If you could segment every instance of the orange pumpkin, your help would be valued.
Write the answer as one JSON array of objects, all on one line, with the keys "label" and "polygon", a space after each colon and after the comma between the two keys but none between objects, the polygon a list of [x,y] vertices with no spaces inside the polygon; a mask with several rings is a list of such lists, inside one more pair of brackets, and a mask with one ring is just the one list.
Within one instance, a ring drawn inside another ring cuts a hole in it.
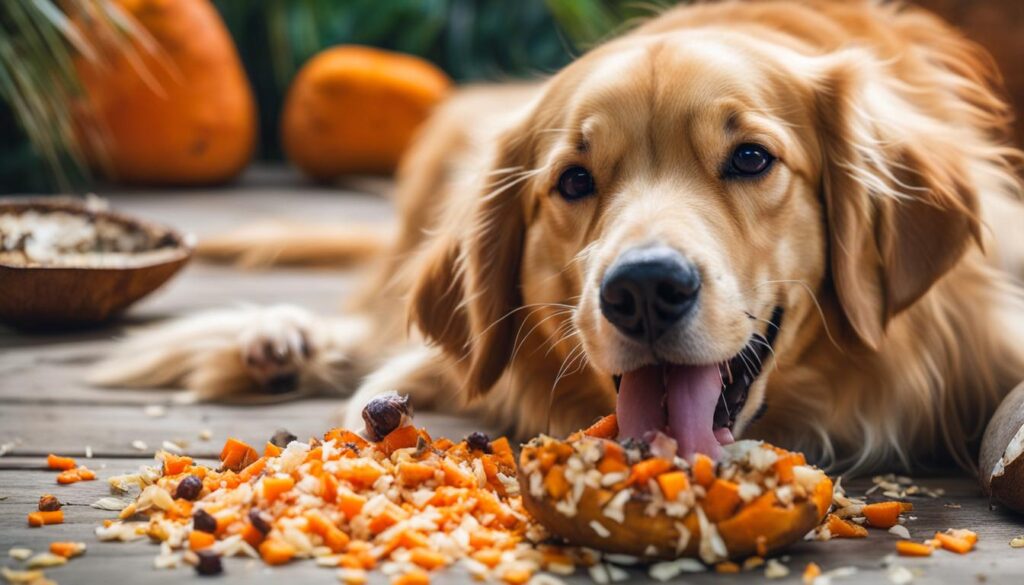
[{"label": "orange pumpkin", "polygon": [[435,66],[417,57],[362,46],[339,46],[324,50],[305,64],[291,85],[284,106],[281,124],[282,145],[287,158],[308,175],[319,180],[328,180],[349,174],[372,174],[392,172],[421,124],[426,120],[434,106],[445,97],[451,86],[449,78]]},{"label": "orange pumpkin", "polygon": [[184,185],[218,183],[234,178],[250,159],[255,145],[257,126],[255,101],[233,42],[213,5],[207,0],[117,0],[121,7],[151,36],[157,47],[148,50],[144,42],[136,41],[134,51],[124,51],[123,41],[112,39],[109,31],[81,18],[77,21],[100,54],[98,61],[81,57],[76,61],[91,113],[79,115],[81,125],[94,126],[102,141],[88,152],[93,164],[115,181],[135,183]]}]

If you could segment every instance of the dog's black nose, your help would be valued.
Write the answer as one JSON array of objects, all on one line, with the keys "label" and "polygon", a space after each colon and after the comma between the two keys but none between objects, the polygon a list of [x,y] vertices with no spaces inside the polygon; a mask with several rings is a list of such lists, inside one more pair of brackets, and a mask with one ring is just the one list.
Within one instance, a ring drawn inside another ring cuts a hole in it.
[{"label": "dog's black nose", "polygon": [[623,333],[636,339],[653,342],[692,310],[696,303],[701,285],[700,275],[696,267],[676,251],[666,247],[635,248],[626,252],[609,268],[601,284],[600,305],[605,318]]}]

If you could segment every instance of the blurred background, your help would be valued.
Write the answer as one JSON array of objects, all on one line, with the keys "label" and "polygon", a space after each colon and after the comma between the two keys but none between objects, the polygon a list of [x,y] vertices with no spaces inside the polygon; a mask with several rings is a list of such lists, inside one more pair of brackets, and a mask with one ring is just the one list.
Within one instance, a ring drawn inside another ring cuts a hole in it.
[{"label": "blurred background", "polygon": [[[313,181],[330,182],[349,175],[389,174],[418,125],[455,84],[548,75],[604,38],[673,3],[662,1],[607,0],[132,0],[3,0],[0,4],[0,193],[85,192],[103,183],[177,187],[228,183],[253,161],[288,162]],[[1002,65],[1010,98],[1024,107],[1024,4],[1021,0],[919,0],[987,47]]]}]

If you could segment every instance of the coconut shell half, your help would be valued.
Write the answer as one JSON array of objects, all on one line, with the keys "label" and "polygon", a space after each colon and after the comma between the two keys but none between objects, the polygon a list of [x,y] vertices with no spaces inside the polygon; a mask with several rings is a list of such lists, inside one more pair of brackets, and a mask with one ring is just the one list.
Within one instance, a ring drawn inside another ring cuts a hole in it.
[{"label": "coconut shell half", "polygon": [[1006,396],[989,423],[982,442],[979,461],[980,469],[979,474],[984,492],[1010,509],[1024,513],[1024,382]]},{"label": "coconut shell half", "polygon": [[94,209],[76,200],[46,200],[0,201],[0,214],[20,214],[31,211],[40,213],[59,212],[103,219],[144,235],[146,240],[152,242],[156,253],[116,266],[104,265],[48,266],[0,261],[0,321],[16,328],[30,330],[56,330],[86,327],[107,321],[162,285],[187,263],[192,253],[191,239],[166,227],[114,212]]}]

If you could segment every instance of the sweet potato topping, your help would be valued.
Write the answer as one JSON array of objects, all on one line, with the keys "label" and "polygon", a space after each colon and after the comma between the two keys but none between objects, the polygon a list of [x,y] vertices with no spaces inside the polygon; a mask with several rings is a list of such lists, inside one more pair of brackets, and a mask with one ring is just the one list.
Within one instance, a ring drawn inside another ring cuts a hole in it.
[{"label": "sweet potato topping", "polygon": [[[620,443],[606,437],[616,426],[613,415],[564,441],[542,435],[524,446],[520,458],[520,483],[525,507],[546,529],[574,544],[645,559],[671,559],[694,556],[725,571],[735,565],[718,563],[765,555],[801,538],[821,522],[832,502],[832,483],[821,470],[805,465],[803,457],[757,441],[739,441],[724,448],[725,454],[717,464],[709,457],[697,454],[692,463],[678,457],[655,456],[651,447],[634,439]],[[862,528],[835,518],[850,535]],[[789,481],[784,481],[776,465],[781,459],[787,462],[781,467]]]},{"label": "sweet potato topping", "polygon": [[[523,584],[546,565],[550,549],[532,544],[546,538],[546,533],[528,517],[519,498],[514,455],[506,438],[490,441],[483,435],[474,437],[473,445],[442,439],[435,441],[424,431],[403,425],[373,443],[344,428],[331,430],[321,440],[293,441],[283,448],[270,442],[264,446],[262,458],[252,446],[230,438],[222,450],[220,469],[198,465],[186,457],[158,452],[159,466],[148,468],[132,479],[144,490],[118,520],[96,530],[101,539],[131,540],[145,534],[166,544],[157,566],[174,566],[187,550],[206,554],[259,556],[267,565],[280,565],[311,558],[322,566],[338,568],[343,583],[364,583],[367,571],[379,567],[397,583],[429,583],[431,573],[459,561],[475,577]],[[172,497],[186,481],[200,490],[190,499]],[[555,557],[562,566],[575,566],[575,554],[561,550]],[[551,486],[556,490],[565,477],[552,469]],[[146,522],[131,521],[141,515]]]}]

